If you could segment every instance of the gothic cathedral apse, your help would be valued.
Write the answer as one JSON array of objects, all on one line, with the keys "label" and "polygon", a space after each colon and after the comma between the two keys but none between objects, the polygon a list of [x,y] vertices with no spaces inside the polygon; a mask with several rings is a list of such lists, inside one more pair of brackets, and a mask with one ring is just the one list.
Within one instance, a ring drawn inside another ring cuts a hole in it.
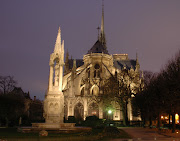
[{"label": "gothic cathedral apse", "polygon": [[[69,53],[66,54],[65,63],[64,62],[64,41],[61,42],[61,32],[60,28],[59,28],[54,50],[54,51],[50,56],[50,62],[49,85],[48,90],[45,97],[44,104],[44,116],[46,120],[46,123],[62,123],[64,116],[67,120],[68,116],[74,116],[83,120],[88,116],[95,115],[101,119],[107,118],[106,113],[103,107],[103,103],[101,99],[104,94],[103,88],[105,84],[105,80],[116,73],[120,78],[122,72],[126,71],[126,76],[124,80],[125,82],[126,80],[131,89],[132,95],[131,97],[135,96],[137,88],[143,88],[143,77],[140,77],[140,65],[138,61],[138,56],[135,60],[129,59],[128,54],[109,54],[106,42],[104,27],[104,8],[102,8],[102,12],[100,32],[98,39],[92,47],[87,52],[82,59],[69,59]],[[123,117],[121,107],[118,103],[114,102],[114,110],[112,114],[112,120],[121,121]],[[128,120],[140,120],[140,117],[133,117],[132,113],[131,98],[129,98],[127,109]]]}]

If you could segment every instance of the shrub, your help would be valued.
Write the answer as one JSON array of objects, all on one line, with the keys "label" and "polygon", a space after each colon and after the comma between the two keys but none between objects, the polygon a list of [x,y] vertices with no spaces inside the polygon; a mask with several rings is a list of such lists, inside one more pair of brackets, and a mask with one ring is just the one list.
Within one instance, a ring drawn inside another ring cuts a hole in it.
[{"label": "shrub", "polygon": [[104,127],[103,120],[100,119],[96,116],[90,116],[85,118],[87,119],[84,121],[84,125],[89,127],[96,128]]},{"label": "shrub", "polygon": [[104,136],[112,137],[115,136],[119,136],[120,134],[120,132],[117,127],[108,126],[110,127],[105,127],[103,131]]},{"label": "shrub", "polygon": [[74,116],[68,116],[68,121],[66,122],[71,123],[76,123],[76,120]]}]

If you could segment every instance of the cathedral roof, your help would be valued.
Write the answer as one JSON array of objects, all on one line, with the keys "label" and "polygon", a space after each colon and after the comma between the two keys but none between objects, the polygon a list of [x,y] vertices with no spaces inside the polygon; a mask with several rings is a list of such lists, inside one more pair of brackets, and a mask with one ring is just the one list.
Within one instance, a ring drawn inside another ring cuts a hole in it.
[{"label": "cathedral roof", "polygon": [[122,60],[118,61],[120,60],[116,60],[114,61],[114,65],[117,69],[121,69],[122,71],[123,67],[126,67],[129,71],[131,67],[135,70],[136,66],[136,60]]},{"label": "cathedral roof", "polygon": [[107,50],[105,45],[103,44],[98,40],[97,40],[95,44],[93,46],[88,52],[87,54],[94,53],[100,53],[109,54]]}]

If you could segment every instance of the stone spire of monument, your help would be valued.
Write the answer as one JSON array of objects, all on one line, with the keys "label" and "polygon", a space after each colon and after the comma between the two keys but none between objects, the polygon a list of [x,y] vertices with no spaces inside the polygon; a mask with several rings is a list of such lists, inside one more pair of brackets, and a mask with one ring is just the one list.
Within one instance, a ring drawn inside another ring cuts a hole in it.
[{"label": "stone spire of monument", "polygon": [[[57,128],[58,123],[59,125],[60,128],[60,124],[59,123],[63,123],[64,115],[64,96],[62,91],[63,87],[62,85],[63,75],[64,56],[64,39],[61,43],[61,32],[60,27],[59,27],[55,45],[54,50],[54,52],[50,55],[50,59],[49,66],[50,64],[49,79],[48,90],[45,97],[44,104],[44,115],[43,113],[46,122],[44,126],[52,128],[56,127]],[[50,127],[49,124],[49,123],[51,123]]]},{"label": "stone spire of monument", "polygon": [[64,57],[64,39],[61,43],[61,32],[60,27],[59,27],[57,36],[55,45],[54,50],[54,51],[50,56],[50,64],[49,62],[50,67],[49,82],[49,91],[53,91],[55,89],[59,90],[57,91],[62,91],[62,81],[63,73]]},{"label": "stone spire of monument", "polygon": [[56,53],[59,54],[61,53],[61,32],[60,27],[59,27],[57,36],[54,50],[55,55]]},{"label": "stone spire of monument", "polygon": [[64,64],[64,39],[62,42],[60,52],[61,52],[60,56],[61,54],[61,63]]},{"label": "stone spire of monument", "polygon": [[100,41],[102,44],[103,45],[106,47],[106,41],[104,29],[104,0],[102,0],[102,11],[101,24],[101,30],[100,37]]}]

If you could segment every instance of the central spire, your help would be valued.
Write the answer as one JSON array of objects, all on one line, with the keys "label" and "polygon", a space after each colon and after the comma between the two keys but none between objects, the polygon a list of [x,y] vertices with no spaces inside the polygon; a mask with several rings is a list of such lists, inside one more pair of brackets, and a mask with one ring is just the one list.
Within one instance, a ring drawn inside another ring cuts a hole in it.
[{"label": "central spire", "polygon": [[101,25],[101,34],[104,35],[104,1],[102,0],[102,12]]},{"label": "central spire", "polygon": [[102,0],[102,11],[101,24],[101,30],[100,37],[100,41],[102,44],[103,45],[106,47],[106,42],[104,30],[104,0]]},{"label": "central spire", "polygon": [[[98,28],[98,39],[97,41],[93,46],[88,52],[88,54],[95,53],[100,53],[109,54],[107,50],[106,43],[104,28],[104,0],[102,0],[102,13],[101,22],[101,26],[100,28],[98,26],[97,30]],[[99,29],[100,29],[100,36],[99,33]]]}]

